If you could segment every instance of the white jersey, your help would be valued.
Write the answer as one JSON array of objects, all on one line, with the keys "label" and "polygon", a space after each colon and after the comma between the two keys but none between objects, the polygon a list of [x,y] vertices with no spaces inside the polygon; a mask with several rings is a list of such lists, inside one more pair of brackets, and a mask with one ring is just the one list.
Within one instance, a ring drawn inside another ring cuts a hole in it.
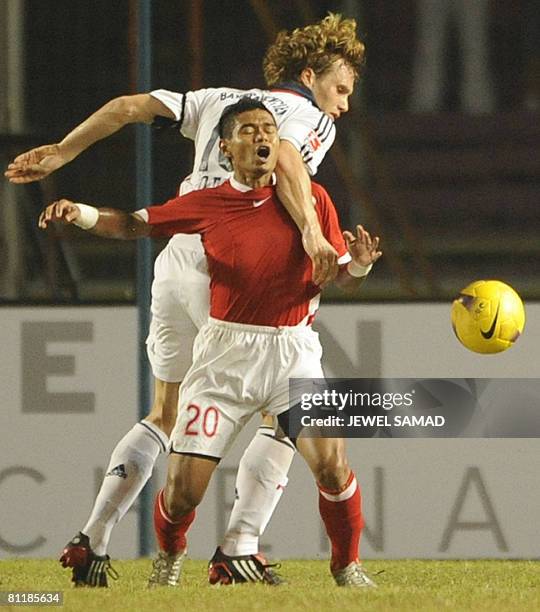
[{"label": "white jersey", "polygon": [[335,139],[335,127],[332,118],[324,113],[303,95],[290,90],[267,91],[258,89],[242,90],[227,88],[215,88],[188,92],[184,94],[163,90],[151,91],[152,96],[159,100],[173,112],[183,135],[193,140],[195,145],[195,157],[193,171],[182,183],[179,191],[180,195],[195,190],[217,186],[229,178],[232,172],[228,160],[224,157],[219,148],[218,122],[225,108],[245,96],[262,102],[275,117],[280,139],[290,141],[300,153],[310,174],[314,176],[319,165]]}]

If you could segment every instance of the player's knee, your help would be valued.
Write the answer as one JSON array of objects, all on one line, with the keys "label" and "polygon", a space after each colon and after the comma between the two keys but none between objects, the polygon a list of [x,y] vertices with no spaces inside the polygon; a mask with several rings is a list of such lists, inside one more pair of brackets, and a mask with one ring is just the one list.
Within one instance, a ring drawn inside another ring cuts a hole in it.
[{"label": "player's knee", "polygon": [[154,405],[146,420],[150,422],[164,432],[167,437],[170,437],[176,421],[177,412],[176,409],[165,411],[162,410],[161,406],[156,406]]},{"label": "player's knee", "polygon": [[175,419],[169,418],[163,418],[162,415],[151,412],[145,419],[156,427],[160,429],[169,439],[174,428]]},{"label": "player's knee", "polygon": [[197,480],[190,478],[190,475],[182,472],[177,472],[168,474],[165,492],[165,501],[169,514],[173,520],[190,512],[196,508],[202,500],[205,491],[205,487],[199,486]]},{"label": "player's knee", "polygon": [[341,488],[345,483],[350,473],[350,468],[346,456],[337,454],[325,458],[318,462],[313,471],[316,479],[319,485],[326,489],[333,490]]},{"label": "player's knee", "polygon": [[167,485],[164,496],[167,511],[171,519],[175,520],[189,513],[197,507],[201,501],[203,494],[192,487],[182,479],[172,479],[168,478]]},{"label": "player's knee", "polygon": [[167,505],[168,514],[173,521],[177,520],[193,511],[197,506],[200,502],[199,498],[195,503],[195,498],[190,498],[188,497],[179,499],[175,497],[171,497],[168,502]]},{"label": "player's knee", "polygon": [[155,390],[154,399],[151,411],[147,419],[162,430],[169,437],[175,425],[177,416],[178,396],[178,391],[179,383],[166,383],[162,381],[156,380],[155,385]]}]

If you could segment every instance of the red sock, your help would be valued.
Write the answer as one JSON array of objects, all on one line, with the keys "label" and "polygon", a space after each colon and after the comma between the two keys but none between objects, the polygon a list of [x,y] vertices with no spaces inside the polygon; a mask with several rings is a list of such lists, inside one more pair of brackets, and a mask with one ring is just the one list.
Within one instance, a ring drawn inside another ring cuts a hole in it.
[{"label": "red sock", "polygon": [[195,510],[185,515],[175,522],[169,517],[165,509],[163,498],[163,490],[161,490],[156,497],[154,508],[154,527],[160,550],[170,554],[176,554],[185,549],[187,545],[186,538],[186,533],[195,517]]},{"label": "red sock", "polygon": [[358,558],[360,537],[364,522],[361,510],[361,497],[360,490],[352,470],[345,486],[340,491],[332,491],[326,490],[319,486],[319,510],[331,543],[332,550],[331,563],[331,570],[334,572],[345,567]]}]

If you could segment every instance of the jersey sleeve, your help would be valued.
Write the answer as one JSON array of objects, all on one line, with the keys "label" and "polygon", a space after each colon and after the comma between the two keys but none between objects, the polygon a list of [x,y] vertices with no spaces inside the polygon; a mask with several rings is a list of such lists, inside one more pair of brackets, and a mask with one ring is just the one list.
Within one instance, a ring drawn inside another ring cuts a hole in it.
[{"label": "jersey sleeve", "polygon": [[204,89],[182,93],[173,92],[165,89],[150,91],[150,95],[163,103],[167,108],[173,112],[181,133],[186,137],[194,140],[199,124],[201,112],[204,102],[211,90]]},{"label": "jersey sleeve", "polygon": [[170,200],[161,205],[147,207],[138,213],[152,228],[151,236],[156,237],[169,237],[179,233],[192,234],[203,233],[212,222],[213,212],[213,207],[207,204],[200,192],[193,192]]},{"label": "jersey sleeve", "polygon": [[347,249],[346,245],[339,222],[338,215],[334,204],[326,190],[321,185],[312,182],[312,192],[316,202],[316,209],[323,233],[326,238],[336,250],[338,254],[338,264],[342,265],[351,261],[351,257]]},{"label": "jersey sleeve", "polygon": [[316,174],[318,167],[335,140],[335,128],[333,120],[327,115],[313,108],[313,112],[306,113],[299,116],[295,116],[285,120],[279,129],[279,133],[280,139],[290,141],[300,153],[308,169],[310,176]]}]

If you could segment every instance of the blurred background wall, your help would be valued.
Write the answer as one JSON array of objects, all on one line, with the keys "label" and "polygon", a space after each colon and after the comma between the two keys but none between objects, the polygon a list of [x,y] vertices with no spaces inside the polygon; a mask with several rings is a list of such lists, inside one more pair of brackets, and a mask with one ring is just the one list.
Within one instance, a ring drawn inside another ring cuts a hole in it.
[{"label": "blurred background wall", "polygon": [[[436,414],[445,414],[452,438],[444,439],[433,428],[410,427],[391,432],[386,428],[366,427],[361,438],[347,441],[349,461],[361,484],[366,526],[362,539],[362,558],[538,558],[540,500],[538,439],[540,432],[538,413],[540,383],[537,342],[540,332],[540,304],[529,305],[526,332],[514,348],[495,357],[476,355],[462,347],[453,336],[446,304],[376,304],[324,305],[315,323],[324,347],[323,367],[329,377],[444,378],[460,390],[458,407],[452,394],[437,396]],[[3,307],[0,312],[0,387],[5,408],[0,413],[0,558],[57,557],[64,543],[83,526],[107,467],[110,451],[137,419],[136,384],[137,375],[136,310],[133,306],[111,307]],[[263,549],[274,558],[326,558],[329,545],[317,509],[317,491],[305,462],[296,457],[289,475],[289,485],[262,540]],[[234,477],[239,459],[259,422],[252,419],[217,469],[189,536],[190,558],[207,559],[222,538],[234,498]],[[150,515],[144,514],[145,500],[142,495],[114,530],[110,550],[113,559],[147,555],[156,548],[150,516],[154,495],[165,483],[166,454],[161,455],[147,491]],[[496,396],[489,392],[492,378]]]}]

